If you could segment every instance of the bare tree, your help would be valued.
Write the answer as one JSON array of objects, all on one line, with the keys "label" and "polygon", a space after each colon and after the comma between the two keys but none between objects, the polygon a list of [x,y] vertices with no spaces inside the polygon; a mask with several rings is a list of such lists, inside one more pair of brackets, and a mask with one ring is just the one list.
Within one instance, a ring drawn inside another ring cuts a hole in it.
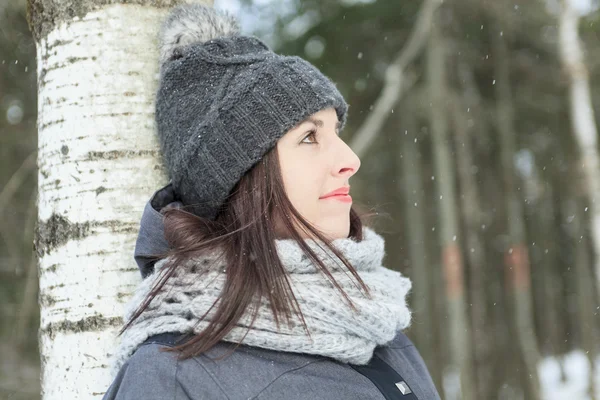
[{"label": "bare tree", "polygon": [[572,130],[579,148],[581,170],[585,178],[588,190],[589,202],[589,210],[588,214],[591,222],[591,236],[595,257],[594,261],[595,265],[596,285],[600,288],[600,160],[597,147],[598,135],[590,90],[589,75],[584,59],[583,50],[578,31],[579,20],[584,11],[577,7],[577,0],[561,0],[561,9],[559,15],[559,51],[563,67],[569,78],[569,90],[570,112]]},{"label": "bare tree", "polygon": [[[419,133],[414,103],[406,100],[399,102],[399,110],[394,121],[399,130],[400,142],[400,154],[398,158],[398,169],[402,184],[398,188],[404,197],[405,225],[409,242],[408,249],[411,267],[411,278],[414,284],[412,299],[413,318],[417,322],[411,326],[415,334],[416,343],[423,357],[432,370],[432,375],[436,375],[434,367],[434,340],[435,331],[432,324],[434,312],[432,301],[433,295],[431,288],[432,277],[434,269],[427,256],[426,217],[422,171],[422,163],[418,140]],[[442,380],[438,380],[438,385]]]},{"label": "bare tree", "polygon": [[441,18],[438,18],[433,22],[427,51],[427,68],[428,88],[431,101],[429,110],[433,147],[436,185],[439,193],[440,242],[442,247],[442,264],[446,287],[446,297],[448,306],[451,362],[454,367],[460,369],[462,400],[470,400],[475,398],[475,388],[472,364],[471,329],[467,314],[465,297],[463,260],[459,243],[459,234],[458,211],[456,202],[454,165],[451,156],[451,147],[447,131],[446,104],[447,100],[446,75],[446,60],[444,40],[438,25]]},{"label": "bare tree", "polygon": [[162,19],[177,0],[141,0],[128,4],[97,0],[78,3],[49,0],[28,0],[28,20],[36,43],[38,86],[38,221],[35,240],[40,280],[39,292],[41,315],[39,340],[42,366],[42,394],[44,399],[64,399],[91,398],[103,392],[110,385],[109,357],[115,344],[115,333],[121,322],[123,304],[140,279],[132,254],[143,206],[152,192],[166,182],[165,170],[160,160],[158,141],[154,131],[154,101],[158,72],[158,31]]},{"label": "bare tree", "polygon": [[505,264],[508,288],[513,296],[513,309],[517,334],[517,341],[526,368],[530,395],[529,399],[540,399],[540,391],[537,366],[540,359],[539,348],[533,324],[533,312],[529,256],[529,252],[525,240],[525,233],[524,212],[522,202],[516,192],[516,177],[513,159],[515,151],[515,143],[516,133],[513,125],[514,121],[509,68],[509,56],[506,44],[501,30],[496,30],[492,35],[496,73],[496,79],[497,113],[496,120],[499,132],[506,205],[507,210],[509,246],[507,251]]},{"label": "bare tree", "polygon": [[595,295],[593,273],[590,267],[592,263],[589,256],[589,237],[585,228],[586,217],[581,206],[586,203],[580,198],[574,198],[563,201],[567,217],[573,219],[569,225],[574,242],[576,254],[574,263],[576,278],[576,290],[578,319],[579,323],[578,327],[581,335],[581,346],[587,357],[589,366],[587,379],[589,383],[587,396],[592,400],[596,399],[597,388],[596,379],[598,369],[595,362],[598,353],[597,338],[598,337],[596,323],[597,316],[594,305],[595,301]]},{"label": "bare tree", "polygon": [[482,214],[479,191],[474,170],[475,165],[473,153],[472,138],[472,131],[468,126],[468,117],[461,97],[457,95],[448,102],[455,142],[458,178],[461,190],[460,203],[460,208],[465,227],[465,235],[469,265],[468,272],[470,276],[470,291],[472,338],[472,344],[475,366],[474,370],[477,394],[476,398],[489,398],[495,396],[491,391],[493,378],[491,365],[489,361],[492,357],[492,344],[489,339],[491,335],[490,322],[486,312],[486,291],[485,270],[487,263],[484,245],[481,236]]}]

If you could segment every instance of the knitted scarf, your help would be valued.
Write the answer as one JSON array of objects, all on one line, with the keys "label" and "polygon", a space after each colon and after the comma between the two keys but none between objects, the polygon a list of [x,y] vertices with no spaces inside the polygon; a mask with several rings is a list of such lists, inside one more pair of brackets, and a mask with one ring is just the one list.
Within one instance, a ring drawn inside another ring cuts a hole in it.
[{"label": "knitted scarf", "polygon": [[[303,353],[327,356],[342,362],[363,365],[368,363],[376,346],[390,342],[400,330],[407,328],[411,321],[411,312],[407,306],[406,297],[411,287],[411,280],[400,273],[383,267],[384,239],[371,228],[363,226],[363,241],[358,242],[350,238],[335,239],[332,244],[341,251],[370,289],[371,299],[366,295],[341,261],[326,247],[321,248],[314,239],[306,239],[307,243],[356,305],[357,311],[352,310],[337,288],[305,254],[294,239],[276,239],[276,248],[286,272],[310,333],[310,338],[295,314],[290,327],[283,318],[278,330],[266,300],[261,301],[255,322],[249,330],[253,307],[248,310],[233,330],[224,337],[223,341],[239,343],[279,351]],[[115,374],[137,347],[152,335],[167,332],[201,332],[214,315],[215,307],[201,320],[219,295],[225,281],[225,264],[218,251],[190,259],[179,266],[147,308],[123,334],[113,358],[112,370]],[[140,283],[126,306],[124,317],[128,320],[159,279],[168,258],[155,263],[155,272]]]}]

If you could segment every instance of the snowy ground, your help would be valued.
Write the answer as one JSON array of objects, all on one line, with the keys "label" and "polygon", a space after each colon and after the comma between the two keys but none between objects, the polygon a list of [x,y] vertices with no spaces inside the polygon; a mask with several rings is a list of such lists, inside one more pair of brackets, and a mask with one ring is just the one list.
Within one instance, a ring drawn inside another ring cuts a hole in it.
[{"label": "snowy ground", "polygon": [[[582,351],[572,351],[562,358],[562,363],[566,377],[565,381],[561,383],[561,373],[559,365],[559,360],[555,357],[546,358],[540,363],[539,368],[542,391],[544,400],[557,400],[567,398],[573,400],[591,400],[590,396],[588,396],[589,383],[589,373],[590,365],[586,354]],[[597,358],[595,363],[596,371],[595,383],[597,390],[600,385],[600,377],[598,373],[600,367],[600,363]],[[596,390],[596,399],[600,398],[600,391]]]},{"label": "snowy ground", "polygon": [[[538,366],[542,395],[542,400],[592,400],[588,394],[589,386],[589,361],[586,355],[582,350],[570,352],[560,359],[556,357],[548,357],[543,359]],[[443,389],[446,400],[460,400],[460,383],[458,374],[447,372],[444,377]],[[498,395],[498,400],[526,400],[521,392],[507,386]],[[596,399],[600,399],[600,373],[600,360],[596,359],[596,375],[595,380],[596,388]],[[560,364],[564,369],[564,381],[561,375]]]}]

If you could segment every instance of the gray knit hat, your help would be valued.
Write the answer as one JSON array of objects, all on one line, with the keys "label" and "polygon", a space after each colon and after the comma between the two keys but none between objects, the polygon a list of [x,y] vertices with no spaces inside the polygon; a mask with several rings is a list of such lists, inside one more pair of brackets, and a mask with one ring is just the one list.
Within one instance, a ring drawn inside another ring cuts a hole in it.
[{"label": "gray knit hat", "polygon": [[348,106],[333,82],[310,63],[297,56],[284,56],[274,53],[259,38],[239,35],[238,21],[227,13],[197,4],[183,4],[173,8],[161,27],[160,38],[160,79],[156,102],[156,120],[161,149],[173,187],[184,205],[192,206],[193,213],[213,220],[230,192],[243,175],[267,153],[286,132],[314,113],[329,107],[335,108],[343,130]]}]

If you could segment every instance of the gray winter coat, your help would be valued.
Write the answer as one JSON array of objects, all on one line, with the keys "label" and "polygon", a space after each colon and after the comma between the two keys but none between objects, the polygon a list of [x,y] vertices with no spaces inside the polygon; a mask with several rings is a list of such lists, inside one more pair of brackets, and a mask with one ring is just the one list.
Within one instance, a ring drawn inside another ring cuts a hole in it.
[{"label": "gray winter coat", "polygon": [[[181,335],[177,333],[155,335],[142,344],[121,368],[102,400],[131,400],[136,399],[155,400],[226,400],[316,399],[433,400],[440,399],[423,359],[411,341],[402,332],[398,332],[396,338],[385,346],[377,347],[369,364],[361,366],[342,363],[330,358],[315,355],[281,352],[241,345],[230,355],[221,360],[215,360],[228,352],[232,344],[221,342],[206,353],[186,360],[177,361],[175,352],[160,352],[162,346],[172,346]],[[163,234],[161,209],[177,200],[174,195],[170,184],[155,193],[145,208],[136,245],[135,258],[144,277],[152,271],[153,263],[147,255],[162,252],[167,246]]]}]

